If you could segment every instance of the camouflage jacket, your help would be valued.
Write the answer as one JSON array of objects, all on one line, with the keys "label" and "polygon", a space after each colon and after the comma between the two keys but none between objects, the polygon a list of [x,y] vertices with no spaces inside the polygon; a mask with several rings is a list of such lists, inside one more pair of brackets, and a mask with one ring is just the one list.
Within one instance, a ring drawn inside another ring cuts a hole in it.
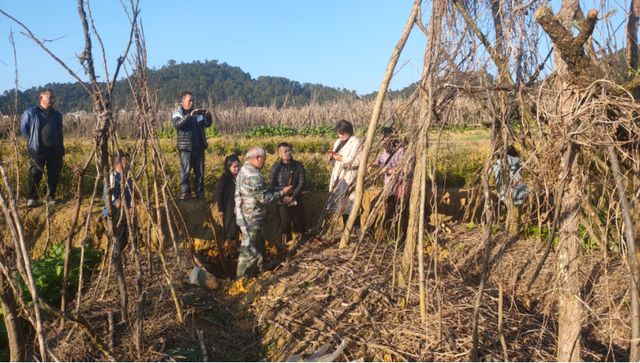
[{"label": "camouflage jacket", "polygon": [[268,187],[265,182],[265,178],[255,166],[249,162],[245,162],[238,174],[236,181],[235,202],[235,207],[236,221],[239,226],[258,226],[266,224],[267,204],[275,202],[279,200],[284,196],[284,192],[273,187]]}]

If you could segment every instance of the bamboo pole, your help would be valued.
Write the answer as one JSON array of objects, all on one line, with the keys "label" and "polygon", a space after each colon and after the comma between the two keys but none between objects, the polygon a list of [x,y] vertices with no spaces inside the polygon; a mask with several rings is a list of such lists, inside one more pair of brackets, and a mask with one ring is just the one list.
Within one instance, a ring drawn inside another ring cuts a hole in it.
[{"label": "bamboo pole", "polygon": [[478,361],[478,321],[484,290],[488,270],[489,258],[491,251],[491,236],[493,219],[493,205],[490,193],[488,179],[488,175],[495,152],[497,121],[494,116],[491,135],[491,149],[483,169],[481,178],[483,187],[484,199],[485,231],[485,248],[481,278],[474,306],[474,312],[472,320],[472,348],[471,361]]},{"label": "bamboo pole", "polygon": [[620,168],[617,154],[613,145],[608,145],[608,152],[612,170],[616,181],[616,188],[618,193],[620,206],[625,227],[625,237],[628,250],[628,255],[630,270],[631,317],[630,361],[636,362],[640,360],[640,308],[638,292],[637,280],[640,275],[633,228],[633,223],[630,212],[629,202],[626,194],[625,185]]},{"label": "bamboo pole", "polygon": [[38,298],[39,294],[32,271],[30,258],[24,235],[23,225],[22,225],[18,211],[17,202],[14,197],[12,188],[5,168],[0,155],[0,170],[8,195],[8,199],[5,198],[4,192],[0,188],[0,203],[5,215],[6,221],[13,235],[16,246],[16,256],[18,268],[24,280],[27,284],[28,289],[33,298],[33,306],[35,315],[36,329],[36,333],[39,345],[40,354],[43,361],[47,359],[46,348],[46,339],[43,327],[40,302]]},{"label": "bamboo pole", "polygon": [[[65,252],[63,270],[63,281],[61,293],[61,310],[65,311],[66,309],[69,269],[73,237],[74,236],[79,216],[82,203],[82,183],[84,179],[84,175],[89,166],[97,150],[98,145],[96,142],[93,149],[81,169],[77,171],[78,178],[78,182],[76,194],[77,203],[74,212],[70,230],[67,238],[65,242]],[[83,269],[81,265],[79,269]],[[90,203],[93,204],[93,199]]]},{"label": "bamboo pole", "polygon": [[358,215],[358,212],[362,204],[362,200],[364,195],[364,181],[367,168],[367,162],[375,134],[385,95],[401,52],[408,38],[412,28],[420,11],[421,0],[415,0],[411,13],[403,31],[401,37],[393,51],[391,58],[378,93],[363,147],[356,181],[355,196],[351,213],[344,228],[339,247],[344,248],[347,246],[354,223]]},{"label": "bamboo pole", "polygon": [[[81,241],[81,255],[80,262],[78,287],[76,301],[76,305],[75,312],[78,313],[81,305],[82,297],[83,280],[84,276],[82,267],[84,263],[85,253],[85,243],[88,233],[93,207],[98,186],[100,179],[100,171],[97,162],[97,154],[94,153],[94,158],[96,162],[96,177],[95,182],[90,204],[87,214],[85,225],[84,233],[83,237]],[[95,285],[97,290],[99,283]]]}]

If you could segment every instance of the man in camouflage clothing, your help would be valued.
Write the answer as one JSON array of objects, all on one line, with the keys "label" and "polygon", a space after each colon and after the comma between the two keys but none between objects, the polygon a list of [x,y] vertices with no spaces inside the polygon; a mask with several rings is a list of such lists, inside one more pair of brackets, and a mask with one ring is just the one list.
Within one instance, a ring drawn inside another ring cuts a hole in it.
[{"label": "man in camouflage clothing", "polygon": [[292,195],[293,185],[282,188],[267,187],[264,176],[259,172],[265,166],[266,156],[265,150],[258,146],[253,146],[247,154],[247,160],[240,170],[236,180],[235,205],[235,211],[237,223],[241,230],[242,236],[241,250],[238,262],[237,273],[237,278],[251,277],[264,271],[265,255],[263,226],[266,222],[267,210],[267,205],[280,200],[286,195]]}]

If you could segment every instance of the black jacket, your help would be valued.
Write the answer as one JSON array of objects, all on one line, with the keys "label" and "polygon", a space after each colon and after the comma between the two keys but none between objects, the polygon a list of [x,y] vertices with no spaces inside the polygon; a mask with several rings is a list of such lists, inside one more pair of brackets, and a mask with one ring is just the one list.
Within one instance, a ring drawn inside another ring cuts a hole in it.
[{"label": "black jacket", "polygon": [[[305,170],[303,164],[297,161],[292,159],[289,164],[285,164],[280,161],[273,165],[270,170],[270,185],[274,187],[281,187],[288,186],[291,171],[293,171],[293,184],[294,188],[292,196],[300,206],[302,202],[301,194],[304,188],[306,180]],[[278,202],[279,205],[284,203]]]},{"label": "black jacket", "polygon": [[223,173],[218,181],[216,192],[217,210],[224,213],[223,223],[225,239],[235,239],[239,230],[236,220],[234,209],[235,209],[235,192],[236,184],[234,178],[230,175],[226,173]]},{"label": "black jacket", "polygon": [[[192,128],[191,123],[193,118],[180,106],[173,114],[172,118],[172,122],[177,131],[177,149],[179,150],[192,151]],[[204,150],[208,147],[206,136],[204,128],[212,126],[212,117],[203,116],[204,120],[196,124],[199,132],[199,134],[194,137],[200,137],[201,144]]]}]

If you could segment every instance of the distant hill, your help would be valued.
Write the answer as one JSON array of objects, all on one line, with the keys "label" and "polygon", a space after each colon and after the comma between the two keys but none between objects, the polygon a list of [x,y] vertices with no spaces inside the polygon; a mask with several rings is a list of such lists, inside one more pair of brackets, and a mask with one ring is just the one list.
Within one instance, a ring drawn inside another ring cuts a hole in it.
[{"label": "distant hill", "polygon": [[[418,85],[418,82],[415,82],[402,89],[398,90],[392,90],[388,91],[388,95],[392,98],[406,98],[412,95],[415,91]],[[375,100],[378,94],[378,91],[374,91],[374,92],[364,95],[361,98],[365,100]]]},{"label": "distant hill", "polygon": [[[475,72],[463,72],[463,76],[455,75],[447,81],[449,83],[464,86],[472,86],[476,87],[483,86],[483,80],[491,84],[494,82],[496,77],[487,72],[473,71]],[[414,82],[406,87],[399,90],[392,90],[388,92],[388,97],[393,98],[409,98],[416,90],[418,86],[418,82]],[[377,97],[378,93],[377,91],[361,96],[361,98],[365,100],[373,100]]]},{"label": "distant hill", "polygon": [[[171,59],[167,64],[159,69],[148,69],[149,87],[157,87],[158,100],[161,104],[172,106],[178,101],[181,93],[187,90],[193,93],[196,98],[202,100],[211,100],[216,106],[228,102],[241,102],[248,107],[261,107],[273,105],[279,106],[306,105],[312,100],[321,104],[347,96],[357,98],[355,91],[326,87],[320,84],[302,83],[281,77],[262,76],[255,79],[248,73],[226,63],[220,63],[216,60],[195,61],[191,63],[179,63]],[[18,114],[39,103],[38,98],[41,88],[52,88],[57,98],[57,107],[62,113],[80,110],[90,111],[93,103],[82,85],[77,83],[51,83],[18,92]],[[114,103],[117,108],[123,108],[131,105],[130,89],[126,79],[119,80],[114,89]],[[0,111],[5,114],[9,114],[14,102],[14,90],[7,90],[0,97]]]}]

